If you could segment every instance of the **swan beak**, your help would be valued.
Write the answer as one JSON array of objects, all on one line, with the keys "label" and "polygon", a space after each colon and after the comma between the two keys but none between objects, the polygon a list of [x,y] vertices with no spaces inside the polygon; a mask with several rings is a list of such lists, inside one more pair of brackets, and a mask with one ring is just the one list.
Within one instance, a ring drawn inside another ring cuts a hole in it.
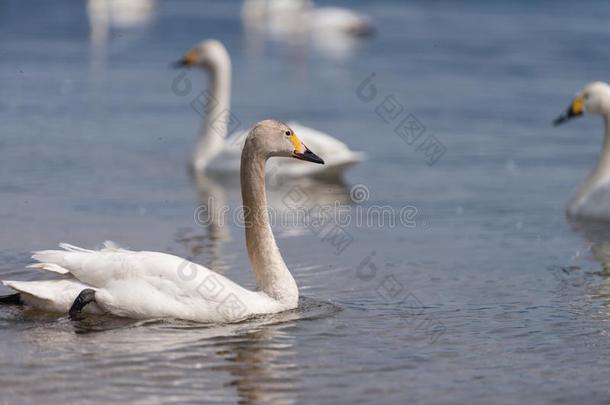
[{"label": "swan beak", "polygon": [[179,60],[173,63],[173,67],[178,68],[186,67],[191,66],[195,64],[197,60],[197,53],[195,50],[191,50],[182,58]]},{"label": "swan beak", "polygon": [[305,146],[295,134],[290,135],[290,140],[294,146],[294,150],[291,157],[302,160],[320,164],[324,164],[324,160],[319,157]]},{"label": "swan beak", "polygon": [[293,152],[292,157],[302,160],[319,164],[324,164],[324,160],[318,156],[306,147],[303,144],[304,150],[304,151],[300,153],[296,151]]},{"label": "swan beak", "polygon": [[556,126],[561,124],[571,119],[579,116],[583,114],[584,110],[584,100],[583,96],[579,96],[575,98],[567,110],[554,120],[553,123]]}]

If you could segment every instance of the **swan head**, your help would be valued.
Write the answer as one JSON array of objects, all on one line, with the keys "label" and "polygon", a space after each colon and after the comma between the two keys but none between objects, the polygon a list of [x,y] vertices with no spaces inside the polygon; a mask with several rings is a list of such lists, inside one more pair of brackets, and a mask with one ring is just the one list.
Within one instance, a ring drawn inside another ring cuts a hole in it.
[{"label": "swan head", "polygon": [[225,47],[219,40],[209,39],[200,42],[183,56],[180,60],[175,63],[175,67],[182,67],[199,66],[206,69],[211,69],[221,64],[230,64],[230,57]]},{"label": "swan head", "polygon": [[554,125],[559,125],[573,118],[580,116],[584,113],[592,113],[606,116],[610,115],[610,87],[607,83],[598,81],[587,84],[576,96],[571,103],[567,110],[553,121]]},{"label": "swan head", "polygon": [[276,156],[285,157],[289,157],[320,164],[324,164],[323,159],[318,156],[305,146],[292,129],[282,122],[277,120],[268,119],[257,123],[251,130],[246,139],[244,149],[248,148],[254,151],[265,159]]}]

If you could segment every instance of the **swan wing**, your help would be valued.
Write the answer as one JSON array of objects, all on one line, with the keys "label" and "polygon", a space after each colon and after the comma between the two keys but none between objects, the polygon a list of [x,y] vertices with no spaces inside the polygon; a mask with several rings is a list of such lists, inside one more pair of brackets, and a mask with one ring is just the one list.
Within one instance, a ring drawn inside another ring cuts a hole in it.
[{"label": "swan wing", "polygon": [[311,17],[312,21],[312,29],[315,31],[320,31],[324,32],[333,31],[339,32],[346,35],[355,36],[359,36],[370,35],[374,29],[371,19],[361,14],[349,9],[338,7],[318,7],[313,10]]},{"label": "swan wing", "polygon": [[4,282],[7,286],[26,293],[39,300],[50,301],[52,304],[42,305],[32,299],[34,306],[64,312],[84,287],[96,290],[96,301],[103,310],[119,316],[135,318],[167,317],[210,322],[219,322],[236,320],[257,312],[266,311],[272,302],[266,295],[247,290],[228,279],[200,265],[170,254],[147,251],[132,251],[119,248],[107,242],[102,250],[87,250],[64,244],[60,245],[65,250],[50,250],[35,252],[33,258],[38,261],[33,267],[62,274],[67,279],[61,280],[30,282]]},{"label": "swan wing", "polygon": [[[21,294],[21,299],[27,304],[36,308],[51,312],[65,313],[68,312],[75,299],[82,290],[91,287],[79,281],[72,277],[68,277],[57,280],[31,281],[1,281],[4,285],[17,291]],[[85,312],[98,314],[104,312],[94,303],[85,307]]]}]

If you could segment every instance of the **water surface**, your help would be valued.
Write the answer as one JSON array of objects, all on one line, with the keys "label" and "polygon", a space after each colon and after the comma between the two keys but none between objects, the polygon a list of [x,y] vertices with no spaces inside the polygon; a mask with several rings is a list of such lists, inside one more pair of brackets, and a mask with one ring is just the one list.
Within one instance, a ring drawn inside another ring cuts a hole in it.
[{"label": "water surface", "polygon": [[[190,105],[206,83],[199,71],[186,73],[193,89],[178,95],[173,86],[180,74],[168,66],[201,38],[222,38],[234,59],[233,109],[242,129],[263,118],[293,119],[332,133],[369,158],[349,172],[344,184],[299,185],[311,206],[337,201],[351,209],[387,206],[398,212],[405,206],[417,207],[414,226],[360,226],[353,221],[340,229],[352,240],[346,245],[303,226],[275,226],[278,243],[304,297],[298,311],[273,317],[214,327],[159,320],[142,323],[105,317],[72,322],[63,317],[9,308],[0,309],[0,397],[8,403],[129,401],[379,403],[516,403],[520,402],[595,403],[608,401],[610,286],[603,271],[610,252],[610,234],[606,225],[569,223],[563,214],[567,197],[593,164],[601,142],[601,122],[590,117],[554,129],[549,122],[566,107],[575,91],[590,80],[607,80],[610,5],[601,1],[584,4],[548,2],[432,2],[383,0],[348,2],[374,18],[379,28],[377,37],[333,53],[319,44],[295,45],[275,40],[261,42],[242,33],[237,2],[158,2],[136,22],[118,18],[110,28],[89,17],[82,2],[20,4],[17,0],[0,3],[0,116],[3,130],[0,139],[0,275],[6,279],[35,279],[45,276],[26,268],[30,251],[50,248],[62,241],[93,248],[110,238],[130,248],[173,252],[210,267],[251,288],[254,283],[244,248],[243,229],[229,220],[223,229],[194,222],[196,208],[212,194],[234,208],[240,204],[236,186],[192,180],[186,168],[201,118]],[[433,166],[417,143],[410,145],[393,131],[400,119],[410,114],[447,149]],[[369,102],[356,89],[370,76],[377,95]],[[388,96],[401,113],[396,118],[377,108]],[[279,207],[292,185],[274,188],[272,201]],[[350,203],[350,191],[356,184],[366,193]]]}]

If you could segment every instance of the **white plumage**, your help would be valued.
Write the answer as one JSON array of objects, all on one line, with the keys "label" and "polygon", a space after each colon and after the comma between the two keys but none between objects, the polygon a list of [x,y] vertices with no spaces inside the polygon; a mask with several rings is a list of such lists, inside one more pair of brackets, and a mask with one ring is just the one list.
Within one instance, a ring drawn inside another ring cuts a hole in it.
[{"label": "white plumage", "polygon": [[357,36],[370,35],[374,30],[372,20],[367,16],[347,8],[339,7],[320,7],[310,0],[244,0],[241,12],[242,21],[246,28],[253,30],[263,30],[268,32],[273,38],[293,40],[295,36],[326,34],[330,35]]},{"label": "white plumage", "polygon": [[96,304],[85,306],[85,311],[91,313],[107,312],[115,315],[138,319],[144,319],[152,317],[185,319],[202,322],[230,322],[259,313],[277,312],[283,308],[263,293],[250,291],[238,285],[227,278],[204,267],[174,255],[148,251],[132,251],[119,248],[109,240],[101,250],[87,250],[65,244],[60,245],[64,250],[48,250],[35,252],[32,258],[40,262],[31,267],[67,275],[65,279],[38,281],[3,281],[4,285],[20,292],[26,304],[52,312],[67,313],[75,299],[82,290],[88,288],[96,290]]},{"label": "white plumage", "polygon": [[570,217],[606,220],[610,220],[610,86],[603,82],[592,82],[585,86],[574,99],[567,110],[554,121],[555,126],[586,113],[600,115],[604,118],[604,139],[599,157],[590,174],[580,185],[568,203],[567,212]]}]

